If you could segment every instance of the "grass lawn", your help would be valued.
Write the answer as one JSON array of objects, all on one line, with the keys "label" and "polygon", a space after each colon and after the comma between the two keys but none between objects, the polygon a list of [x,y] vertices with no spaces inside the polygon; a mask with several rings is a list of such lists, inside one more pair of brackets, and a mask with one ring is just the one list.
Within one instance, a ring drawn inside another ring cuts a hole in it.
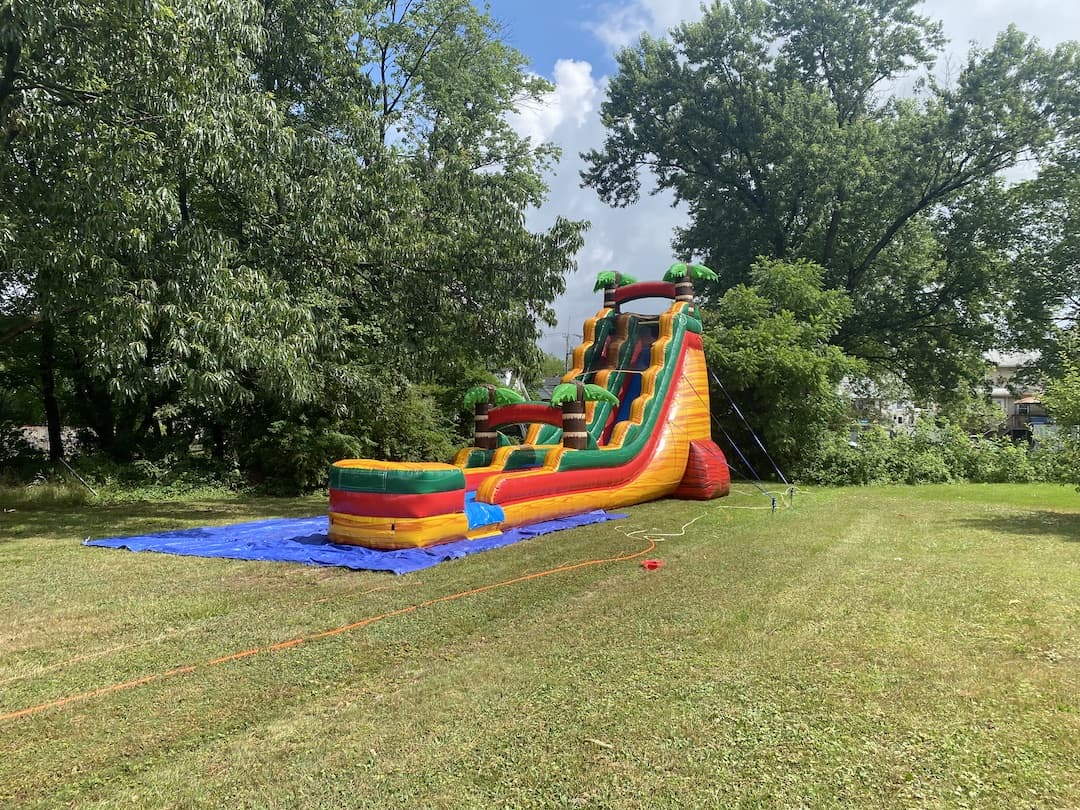
[{"label": "grass lawn", "polygon": [[[793,508],[769,513],[766,498],[745,493],[711,504],[668,501],[632,508],[628,519],[544,537],[405,576],[84,548],[83,538],[323,511],[323,500],[194,500],[89,506],[0,497],[0,715],[98,690],[103,692],[0,722],[0,806],[476,807],[661,808],[804,806],[1080,807],[1080,493],[1057,486],[951,486],[822,490],[796,495]],[[585,567],[403,612],[366,626],[272,651],[272,645],[521,575],[645,548],[638,528],[671,535],[699,515],[682,536],[660,538],[653,553],[665,566],[645,572],[637,559]],[[258,653],[217,663],[212,661],[248,649]],[[144,677],[142,685],[108,689]]]}]

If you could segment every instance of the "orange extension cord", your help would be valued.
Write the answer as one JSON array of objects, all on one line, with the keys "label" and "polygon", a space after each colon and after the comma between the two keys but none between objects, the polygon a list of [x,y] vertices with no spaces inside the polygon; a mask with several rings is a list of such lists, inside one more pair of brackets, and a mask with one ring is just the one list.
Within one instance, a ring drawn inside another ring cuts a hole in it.
[{"label": "orange extension cord", "polygon": [[288,649],[310,641],[337,635],[365,627],[382,620],[415,612],[421,609],[537,579],[578,569],[607,563],[627,561],[643,556],[656,549],[656,541],[645,536],[648,546],[633,553],[569,564],[458,592],[362,619],[340,627],[262,647],[237,652],[197,664],[183,666],[128,681],[112,684],[0,715],[0,722],[11,720],[132,688],[182,674],[264,653]]}]

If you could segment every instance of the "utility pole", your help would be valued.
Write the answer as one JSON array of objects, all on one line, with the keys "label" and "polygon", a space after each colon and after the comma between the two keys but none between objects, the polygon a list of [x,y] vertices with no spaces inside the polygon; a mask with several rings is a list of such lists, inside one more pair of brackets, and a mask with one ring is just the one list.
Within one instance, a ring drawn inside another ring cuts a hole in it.
[{"label": "utility pole", "polygon": [[552,332],[548,334],[553,337],[564,337],[564,372],[569,370],[573,351],[573,349],[581,339],[581,334],[574,332]]}]

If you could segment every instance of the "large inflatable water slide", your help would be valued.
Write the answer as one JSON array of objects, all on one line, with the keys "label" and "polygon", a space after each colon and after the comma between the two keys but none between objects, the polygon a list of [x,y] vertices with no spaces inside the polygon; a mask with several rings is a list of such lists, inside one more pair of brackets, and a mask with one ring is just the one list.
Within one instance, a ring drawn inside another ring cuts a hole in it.
[{"label": "large inflatable water slide", "polygon": [[[573,365],[547,402],[525,402],[508,390],[486,386],[469,392],[466,401],[475,406],[474,446],[461,449],[451,463],[400,463],[361,459],[334,462],[330,476],[330,540],[381,549],[409,548],[490,536],[515,527],[598,510],[617,508],[665,497],[708,499],[726,495],[731,481],[724,455],[711,438],[708,379],[699,316],[693,302],[693,278],[716,277],[702,265],[676,263],[661,281],[643,283],[610,271],[599,274],[596,290],[604,289],[604,307],[584,324],[584,341],[573,352]],[[623,311],[627,305],[646,298],[672,301],[661,315],[644,315]],[[524,426],[524,440],[514,444],[498,429],[513,425]]]}]

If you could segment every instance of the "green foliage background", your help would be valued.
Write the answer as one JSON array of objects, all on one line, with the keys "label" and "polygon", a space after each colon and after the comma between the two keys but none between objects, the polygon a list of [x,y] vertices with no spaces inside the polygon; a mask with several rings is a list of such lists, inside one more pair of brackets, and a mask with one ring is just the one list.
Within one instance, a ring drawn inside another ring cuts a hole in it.
[{"label": "green foliage background", "polygon": [[579,249],[585,224],[557,218],[546,231],[533,232],[524,225],[525,211],[544,199],[543,172],[557,152],[549,145],[535,147],[509,128],[507,113],[550,88],[525,70],[526,59],[501,41],[494,20],[465,0],[419,0],[405,4],[352,0],[226,0],[50,0],[0,4],[0,326],[0,372],[7,420],[49,424],[53,458],[63,454],[60,426],[86,427],[94,449],[117,462],[183,456],[193,447],[240,468],[249,479],[297,489],[319,484],[332,457],[359,453],[406,459],[442,453],[454,436],[460,391],[491,369],[532,370],[540,363],[535,341]]},{"label": "green foliage background", "polygon": [[[583,241],[586,224],[558,217],[540,232],[525,227],[526,212],[543,201],[555,147],[534,145],[508,126],[508,113],[551,89],[501,37],[497,23],[467,0],[116,0],[0,0],[0,461],[23,476],[41,466],[10,426],[47,423],[53,461],[65,455],[63,427],[77,428],[105,471],[124,464],[151,479],[172,466],[289,492],[320,485],[328,461],[343,454],[409,459],[443,457],[467,427],[460,393],[506,369],[535,382],[542,360],[535,343]],[[1080,49],[1072,42],[1048,50],[1012,26],[987,47],[974,47],[945,81],[931,69],[945,45],[940,25],[921,14],[917,0],[728,0],[662,38],[645,37],[622,52],[602,110],[606,141],[588,154],[583,180],[613,206],[634,203],[646,175],[690,207],[692,221],[674,235],[675,256],[700,257],[720,275],[698,277],[709,363],[726,388],[711,393],[724,430],[742,430],[729,393],[785,469],[823,470],[847,417],[837,386],[846,377],[893,375],[915,394],[960,411],[981,375],[986,349],[1041,349],[1050,402],[1065,425],[1078,423],[1076,321],[1080,310]],[[1036,170],[1015,183],[1004,176],[1033,157]]]},{"label": "green foliage background", "polygon": [[[1076,215],[1080,192],[1078,111],[1080,107],[1080,49],[1074,41],[1048,49],[1012,26],[987,46],[976,46],[941,79],[934,67],[946,47],[941,24],[924,15],[917,0],[730,0],[706,6],[700,20],[683,23],[658,39],[647,35],[618,54],[618,68],[601,109],[606,135],[602,146],[587,153],[583,181],[614,207],[634,204],[648,181],[688,206],[690,223],[674,233],[675,255],[700,257],[721,276],[718,284],[698,284],[707,311],[732,287],[749,281],[758,257],[820,264],[825,288],[844,291],[852,305],[831,340],[874,373],[898,376],[918,397],[941,400],[968,387],[982,372],[981,354],[989,349],[1046,349],[1061,315],[1075,319],[1080,303]],[[1005,182],[1003,171],[1035,166],[1020,182]]]}]

